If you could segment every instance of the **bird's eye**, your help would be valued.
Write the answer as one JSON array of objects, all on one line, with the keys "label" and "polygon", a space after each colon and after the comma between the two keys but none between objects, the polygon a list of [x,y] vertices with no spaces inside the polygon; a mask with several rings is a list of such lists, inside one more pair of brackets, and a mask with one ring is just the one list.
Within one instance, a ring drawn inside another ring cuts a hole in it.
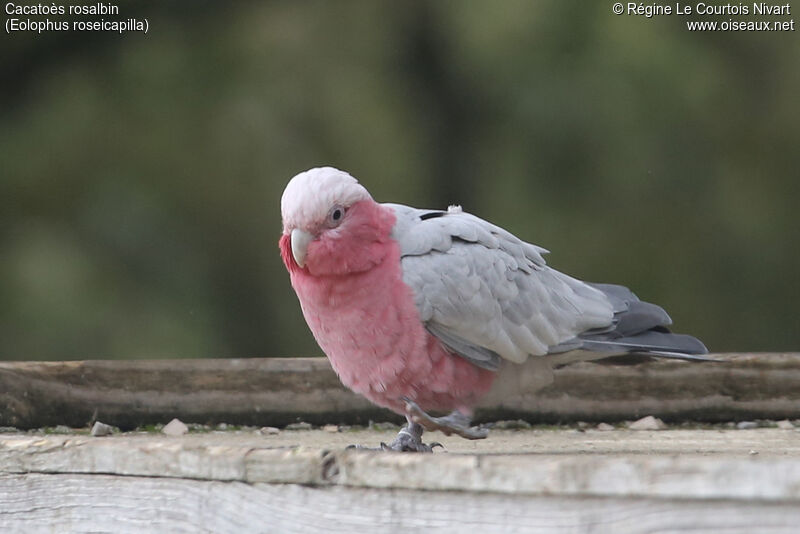
[{"label": "bird's eye", "polygon": [[346,210],[344,207],[336,205],[337,206],[332,207],[328,214],[327,220],[328,226],[333,227],[338,226],[341,222],[345,214]]}]

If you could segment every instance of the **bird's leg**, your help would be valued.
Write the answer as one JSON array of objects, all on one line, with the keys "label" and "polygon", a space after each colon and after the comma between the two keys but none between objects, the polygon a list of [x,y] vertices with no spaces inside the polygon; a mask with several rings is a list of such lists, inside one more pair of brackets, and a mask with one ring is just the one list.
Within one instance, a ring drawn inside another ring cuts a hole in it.
[{"label": "bird's leg", "polygon": [[381,449],[402,452],[432,452],[433,448],[442,445],[438,443],[424,444],[421,439],[424,429],[420,424],[413,422],[407,415],[408,424],[402,427],[395,439],[390,444],[381,443]]},{"label": "bird's leg", "polygon": [[486,438],[488,434],[488,430],[484,428],[470,426],[470,418],[457,410],[446,416],[442,417],[432,417],[424,411],[414,402],[410,399],[405,397],[401,399],[405,402],[407,417],[410,421],[423,426],[427,431],[438,430],[442,432],[446,435],[456,434],[464,438],[473,440]]}]

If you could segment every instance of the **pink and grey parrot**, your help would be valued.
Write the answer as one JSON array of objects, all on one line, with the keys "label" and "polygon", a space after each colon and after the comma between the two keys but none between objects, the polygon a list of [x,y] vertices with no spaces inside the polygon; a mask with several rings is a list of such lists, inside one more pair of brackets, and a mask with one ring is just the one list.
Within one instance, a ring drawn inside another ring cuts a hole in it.
[{"label": "pink and grey parrot", "polygon": [[[445,210],[418,209],[399,204],[377,203],[363,186],[348,173],[327,166],[299,173],[287,185],[281,199],[283,231],[278,245],[309,327],[344,385],[375,403],[407,417],[407,422],[393,442],[383,448],[406,451],[430,451],[432,447],[421,442],[424,429],[454,433],[470,439],[485,438],[487,430],[470,426],[474,405],[489,391],[500,365],[521,364],[529,358],[553,358],[567,354],[587,354],[586,359],[630,353],[695,360],[708,349],[694,337],[671,333],[667,328],[672,320],[660,306],[641,301],[628,289],[620,285],[585,283],[549,267],[543,257],[547,250],[523,241],[505,230],[453,206]],[[433,417],[428,412],[452,412],[447,416]]]}]

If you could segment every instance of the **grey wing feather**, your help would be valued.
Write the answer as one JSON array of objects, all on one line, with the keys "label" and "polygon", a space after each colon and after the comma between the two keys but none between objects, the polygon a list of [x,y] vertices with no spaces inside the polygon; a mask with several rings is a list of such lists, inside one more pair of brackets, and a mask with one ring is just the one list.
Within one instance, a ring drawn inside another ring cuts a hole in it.
[{"label": "grey wing feather", "polygon": [[400,244],[402,257],[423,255],[433,251],[446,252],[451,248],[454,238],[465,242],[479,244],[490,249],[502,249],[510,253],[511,265],[526,272],[545,265],[545,261],[542,255],[549,252],[545,249],[523,241],[507,231],[479,218],[464,212],[457,207],[452,207],[446,212],[435,210],[422,210],[398,204],[383,204],[394,209],[397,219],[394,231],[394,236]]},{"label": "grey wing feather", "polygon": [[400,245],[404,281],[412,288],[421,317],[429,331],[454,351],[484,368],[493,359],[485,354],[492,354],[520,364],[529,356],[547,354],[551,347],[569,341],[581,332],[609,326],[613,318],[613,307],[603,292],[548,267],[542,255],[546,250],[520,240],[508,232],[476,217],[458,210],[451,210],[440,216],[429,216],[433,212],[391,204],[398,218],[393,235]]},{"label": "grey wing feather", "polygon": [[433,322],[429,322],[426,327],[429,332],[440,340],[451,350],[465,358],[477,366],[489,370],[495,371],[500,367],[501,358],[497,353],[484,347],[473,344],[467,341],[445,327]]},{"label": "grey wing feather", "polygon": [[480,367],[496,370],[502,358],[519,364],[532,355],[556,354],[580,350],[616,354],[639,352],[668,357],[707,353],[704,345],[693,337],[671,334],[667,328],[672,320],[662,308],[640,300],[627,288],[618,285],[585,283],[548,267],[543,257],[547,250],[519,239],[505,230],[452,206],[448,211],[417,209],[397,204],[385,204],[394,210],[397,218],[393,233],[400,246],[404,282],[412,289],[420,316],[429,332],[451,350]]}]

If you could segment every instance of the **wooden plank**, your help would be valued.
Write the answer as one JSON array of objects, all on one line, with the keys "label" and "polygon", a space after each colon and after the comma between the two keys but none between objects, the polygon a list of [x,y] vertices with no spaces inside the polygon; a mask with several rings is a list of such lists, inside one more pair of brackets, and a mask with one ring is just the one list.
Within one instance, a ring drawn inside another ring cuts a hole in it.
[{"label": "wooden plank", "polygon": [[[576,432],[555,431],[542,454],[401,454],[315,447],[271,448],[266,437],[244,433],[198,434],[182,436],[124,435],[102,438],[71,435],[0,434],[0,532],[214,532],[219,534],[249,532],[416,532],[427,531],[460,533],[469,528],[487,532],[639,533],[662,532],[794,533],[800,521],[800,459],[795,448],[786,448],[798,430],[763,429],[750,431],[712,430],[645,432],[619,431],[621,448],[612,453],[563,453],[566,444],[575,442]],[[664,451],[656,454],[646,441],[625,438],[646,435]],[[519,431],[515,436],[526,441],[539,434]],[[749,446],[758,447],[760,455],[743,452]]]},{"label": "wooden plank", "polygon": [[[330,423],[363,424],[370,420],[401,420],[393,413],[377,408],[342,386],[325,358],[292,358],[288,359],[227,359],[136,361],[0,362],[0,425],[26,429],[60,424],[79,428],[96,419],[127,429],[143,425],[168,422],[173,416],[187,422],[281,426],[301,419],[316,424]],[[535,358],[520,366],[509,365],[501,371],[496,386],[477,411],[477,421],[522,418],[532,422],[585,421],[618,421],[652,414],[668,421],[691,420],[712,422],[759,418],[768,419],[800,418],[800,353],[781,354],[719,354],[720,362],[694,364],[665,360],[629,365],[576,364],[551,371]]]},{"label": "wooden plank", "polygon": [[234,534],[257,532],[272,532],[306,534],[322,533],[429,532],[461,534],[470,530],[490,534],[550,532],[576,534],[604,532],[640,534],[656,532],[724,532],[730,534],[794,534],[800,521],[800,508],[797,503],[675,500],[537,496],[371,489],[340,487],[318,488],[295,485],[254,484],[143,477],[117,477],[105,475],[30,475],[0,475],[0,531],[12,533],[134,533],[149,532]]},{"label": "wooden plank", "polygon": [[340,420],[364,424],[371,419],[388,420],[393,416],[344,388],[325,358],[293,358],[289,359],[211,359],[189,360],[98,360],[55,362],[0,362],[0,426],[11,426],[24,429],[58,425],[81,427],[96,418],[124,429],[156,423],[166,423],[175,416],[186,422],[213,423],[221,422],[254,425],[283,425],[302,420],[314,423]]},{"label": "wooden plank", "polygon": [[94,474],[109,473],[122,476],[166,477],[204,480],[312,484],[328,483],[323,477],[327,456],[322,450],[288,449],[273,449],[224,443],[207,445],[204,440],[198,443],[178,439],[153,437],[100,439],[82,436],[29,436],[6,437],[0,436],[0,473],[55,473]]},{"label": "wooden plank", "polygon": [[[188,439],[153,436],[119,436],[113,437],[0,435],[0,474],[113,474],[121,476],[159,477],[255,483],[287,483],[322,486],[336,485],[380,489],[426,490],[584,497],[678,498],[800,501],[800,458],[795,449],[786,452],[778,435],[798,436],[797,430],[766,430],[755,432],[727,431],[727,440],[751,442],[760,454],[726,452],[698,455],[685,446],[683,454],[652,454],[652,447],[642,442],[623,443],[618,453],[560,453],[562,447],[556,441],[540,454],[399,454],[337,448],[331,450],[309,447],[271,448],[268,441],[250,437],[196,435]],[[695,447],[717,431],[693,431]],[[670,431],[651,433],[652,440],[670,440]],[[561,432],[560,440],[575,441],[575,434]]]},{"label": "wooden plank", "polygon": [[736,353],[712,355],[718,362],[694,363],[680,361],[658,360],[632,365],[611,365],[586,362],[555,369],[553,382],[538,391],[531,385],[536,383],[539,370],[532,361],[500,376],[498,382],[483,403],[478,415],[485,420],[510,419],[519,418],[544,422],[584,421],[607,422],[634,420],[647,415],[654,415],[668,422],[682,421],[720,422],[759,419],[800,419],[800,353]]}]

